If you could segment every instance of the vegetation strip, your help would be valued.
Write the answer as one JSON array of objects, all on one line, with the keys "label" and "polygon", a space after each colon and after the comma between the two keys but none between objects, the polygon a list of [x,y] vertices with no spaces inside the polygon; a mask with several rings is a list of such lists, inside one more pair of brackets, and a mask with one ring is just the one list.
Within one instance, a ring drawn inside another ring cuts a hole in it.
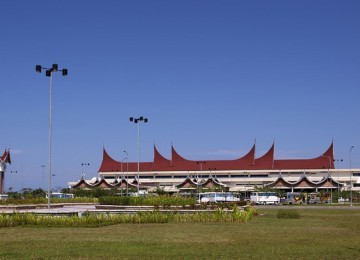
[{"label": "vegetation strip", "polygon": [[63,216],[37,215],[30,213],[26,213],[0,214],[0,227],[32,226],[55,227],[95,227],[125,223],[158,223],[181,222],[233,222],[240,223],[250,221],[256,213],[255,209],[250,207],[245,210],[235,209],[230,212],[219,209],[212,212],[196,212],[192,214],[179,214],[172,212],[149,211],[145,212],[139,212],[136,214],[96,214],[88,212],[79,215]]}]

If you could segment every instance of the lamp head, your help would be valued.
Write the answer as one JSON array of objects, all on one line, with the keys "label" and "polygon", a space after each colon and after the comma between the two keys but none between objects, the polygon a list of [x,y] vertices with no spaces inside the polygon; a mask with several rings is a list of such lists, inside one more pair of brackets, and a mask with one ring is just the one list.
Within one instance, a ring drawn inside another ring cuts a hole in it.
[{"label": "lamp head", "polygon": [[41,69],[42,69],[41,65],[36,65],[36,72],[41,73]]},{"label": "lamp head", "polygon": [[57,70],[58,72],[58,64],[52,64],[52,70],[56,72]]}]

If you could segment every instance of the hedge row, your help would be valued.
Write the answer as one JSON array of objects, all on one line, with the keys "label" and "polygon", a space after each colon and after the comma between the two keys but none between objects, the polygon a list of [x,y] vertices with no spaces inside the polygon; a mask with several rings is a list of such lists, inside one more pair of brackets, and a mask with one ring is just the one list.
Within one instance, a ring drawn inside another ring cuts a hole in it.
[{"label": "hedge row", "polygon": [[143,212],[135,214],[102,214],[88,213],[84,214],[80,217],[76,215],[70,216],[37,215],[29,213],[22,214],[18,213],[10,214],[0,214],[0,227],[32,226],[43,227],[97,227],[125,223],[158,223],[181,222],[233,222],[240,223],[250,221],[257,212],[252,208],[248,208],[245,210],[235,209],[231,212],[224,211],[220,209],[213,212],[201,212],[190,214],[162,213],[158,211]]},{"label": "hedge row", "polygon": [[196,198],[188,198],[172,196],[149,196],[145,197],[119,196],[105,196],[99,198],[99,204],[104,205],[125,205],[148,206],[162,207],[173,206],[187,206],[185,205],[195,206],[196,202]]}]

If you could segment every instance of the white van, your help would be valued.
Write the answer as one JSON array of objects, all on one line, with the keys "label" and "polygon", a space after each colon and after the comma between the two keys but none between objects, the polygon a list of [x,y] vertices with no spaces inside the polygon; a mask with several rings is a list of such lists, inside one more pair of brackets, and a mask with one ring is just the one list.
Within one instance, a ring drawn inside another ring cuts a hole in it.
[{"label": "white van", "polygon": [[280,196],[279,198],[276,192],[252,192],[250,196],[250,203],[253,203],[259,205],[278,204],[280,203]]},{"label": "white van", "polygon": [[0,194],[0,200],[4,200],[8,199],[8,194]]},{"label": "white van", "polygon": [[216,202],[233,202],[240,201],[240,198],[237,197],[233,194],[229,192],[207,192],[203,193],[199,193],[199,197],[198,201],[199,203]]},{"label": "white van", "polygon": [[65,199],[70,198],[74,198],[75,196],[75,195],[71,193],[66,193],[54,192],[52,193],[51,194],[51,198],[63,198]]}]

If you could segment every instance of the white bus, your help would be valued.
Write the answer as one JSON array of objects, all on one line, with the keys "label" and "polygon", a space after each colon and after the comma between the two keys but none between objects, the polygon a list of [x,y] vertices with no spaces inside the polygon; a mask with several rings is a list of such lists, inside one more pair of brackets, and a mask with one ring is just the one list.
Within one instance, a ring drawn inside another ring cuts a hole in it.
[{"label": "white bus", "polygon": [[0,200],[4,200],[8,199],[8,194],[0,194]]},{"label": "white bus", "polygon": [[250,203],[259,204],[257,205],[275,204],[279,204],[280,202],[280,196],[279,198],[276,192],[252,192],[250,196]]},{"label": "white bus", "polygon": [[74,194],[68,193],[55,192],[51,193],[51,198],[62,198],[66,199],[69,198],[73,198],[75,197]]},{"label": "white bus", "polygon": [[234,194],[227,192],[208,192],[204,193],[199,193],[199,198],[198,202],[200,203],[215,202],[233,202],[240,201],[240,198],[236,197]]}]

